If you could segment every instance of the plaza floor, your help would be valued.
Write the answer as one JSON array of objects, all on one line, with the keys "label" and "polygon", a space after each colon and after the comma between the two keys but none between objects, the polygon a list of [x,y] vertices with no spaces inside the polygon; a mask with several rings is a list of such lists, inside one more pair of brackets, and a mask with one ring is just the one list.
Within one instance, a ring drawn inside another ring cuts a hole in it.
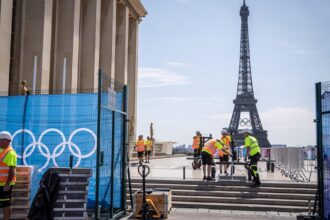
[{"label": "plaza floor", "polygon": [[[153,159],[147,164],[150,168],[150,172],[147,178],[150,179],[174,179],[201,180],[203,176],[202,169],[193,170],[191,165],[192,161],[188,159],[184,156],[180,157],[173,157],[157,159]],[[260,179],[265,182],[278,182],[276,181],[294,182],[295,181],[281,174],[281,170],[275,168],[275,173],[267,172],[265,162],[259,162],[258,164]],[[305,162],[305,167],[304,174],[306,175],[305,182],[309,182],[308,180],[309,178],[311,183],[316,183],[317,179],[317,174],[313,164],[308,163],[310,162]],[[131,178],[141,178],[137,170],[137,162],[132,162],[130,171],[131,173]],[[246,175],[246,169],[240,165],[236,165],[235,168],[235,175]],[[219,175],[219,165],[216,165],[217,175]],[[231,169],[229,167],[228,171]]]}]

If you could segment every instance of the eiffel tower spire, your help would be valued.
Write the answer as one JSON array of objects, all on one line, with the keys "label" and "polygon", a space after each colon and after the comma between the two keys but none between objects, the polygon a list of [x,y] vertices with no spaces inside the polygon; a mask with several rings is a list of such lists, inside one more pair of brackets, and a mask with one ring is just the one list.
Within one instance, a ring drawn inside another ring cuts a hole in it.
[{"label": "eiffel tower spire", "polygon": [[[239,73],[237,91],[236,97],[234,101],[234,108],[233,113],[229,127],[234,134],[234,138],[236,145],[240,145],[244,144],[244,139],[243,135],[239,134],[238,130],[240,125],[242,126],[249,127],[252,129],[254,136],[259,140],[259,144],[263,147],[269,147],[270,145],[267,136],[267,131],[263,130],[263,127],[260,120],[256,105],[257,101],[254,96],[251,70],[250,55],[249,39],[248,30],[248,22],[249,10],[245,3],[245,0],[244,0],[240,10],[241,22],[241,31],[240,52]],[[248,113],[249,118],[242,118],[241,116],[242,111]]]}]

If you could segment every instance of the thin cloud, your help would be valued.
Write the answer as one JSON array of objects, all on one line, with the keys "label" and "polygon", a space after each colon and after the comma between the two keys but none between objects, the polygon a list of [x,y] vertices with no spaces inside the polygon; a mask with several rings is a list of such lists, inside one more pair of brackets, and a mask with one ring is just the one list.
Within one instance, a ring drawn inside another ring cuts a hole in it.
[{"label": "thin cloud", "polygon": [[231,114],[227,113],[223,114],[214,114],[206,115],[205,114],[204,119],[209,120],[230,120],[231,118]]},{"label": "thin cloud", "polygon": [[309,48],[305,45],[292,43],[293,44],[287,43],[282,43],[278,45],[283,48],[288,50],[289,52],[294,54],[301,55],[313,54],[314,52],[315,51]]},{"label": "thin cloud", "polygon": [[148,102],[157,102],[175,104],[184,103],[195,102],[193,103],[198,103],[201,105],[209,105],[214,104],[214,100],[216,100],[217,99],[206,97],[154,97],[150,98],[146,98],[141,101]]},{"label": "thin cloud", "polygon": [[180,62],[168,62],[167,65],[173,67],[182,68],[187,67],[191,67],[192,65],[188,63]]},{"label": "thin cloud", "polygon": [[138,84],[140,88],[151,88],[169,86],[177,86],[191,84],[191,83],[190,79],[177,73],[175,73],[165,69],[155,68],[139,68],[139,82]]}]

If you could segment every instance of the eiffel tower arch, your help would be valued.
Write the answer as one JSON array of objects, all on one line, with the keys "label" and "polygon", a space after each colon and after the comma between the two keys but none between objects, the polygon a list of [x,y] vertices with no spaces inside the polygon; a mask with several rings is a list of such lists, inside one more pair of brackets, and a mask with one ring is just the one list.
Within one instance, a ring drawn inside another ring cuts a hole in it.
[{"label": "eiffel tower arch", "polygon": [[[249,9],[246,5],[244,0],[243,4],[240,9],[241,23],[241,29],[240,52],[239,73],[237,91],[236,97],[234,101],[234,108],[232,116],[230,123],[229,128],[233,133],[235,145],[239,146],[244,144],[244,139],[243,135],[239,133],[239,125],[244,126],[249,128],[252,130],[253,134],[258,140],[261,147],[270,147],[271,145],[268,139],[267,131],[263,129],[256,105],[257,101],[254,96],[252,78],[251,74],[250,51],[249,45],[248,24]],[[243,118],[242,113],[246,113],[246,117]]]}]

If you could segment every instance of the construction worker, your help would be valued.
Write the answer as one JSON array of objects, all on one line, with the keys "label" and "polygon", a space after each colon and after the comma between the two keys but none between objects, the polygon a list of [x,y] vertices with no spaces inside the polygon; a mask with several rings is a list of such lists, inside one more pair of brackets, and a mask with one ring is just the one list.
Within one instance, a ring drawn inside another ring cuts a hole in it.
[{"label": "construction worker", "polygon": [[253,178],[254,184],[253,186],[256,187],[260,186],[261,182],[259,177],[257,164],[261,156],[260,151],[261,153],[261,150],[259,146],[258,141],[256,138],[251,135],[251,131],[249,129],[245,129],[244,131],[243,129],[244,141],[244,145],[246,148],[247,149],[245,157],[245,161],[246,161],[248,156],[250,160],[247,168]]},{"label": "construction worker", "polygon": [[195,159],[199,157],[200,153],[199,151],[200,151],[201,134],[199,131],[196,131],[196,135],[193,138],[193,142],[192,147],[194,150],[194,157]]},{"label": "construction worker", "polygon": [[[220,140],[218,139],[211,139],[205,143],[202,149],[202,154],[201,152],[202,157],[203,173],[203,180],[207,180],[208,181],[212,180],[211,175],[211,168],[213,157],[217,150],[220,150],[229,155],[230,155],[230,151],[229,153],[226,149],[225,150]],[[207,177],[206,174],[206,165],[207,167]]]},{"label": "construction worker", "polygon": [[11,196],[12,188],[15,184],[16,180],[16,171],[17,157],[16,153],[10,145],[12,139],[11,135],[7,132],[0,132],[0,208],[3,208],[3,220],[10,220],[11,210]]},{"label": "construction worker", "polygon": [[145,155],[146,159],[145,163],[149,163],[150,158],[153,146],[153,143],[150,137],[148,135],[147,140],[145,145],[146,147]]},{"label": "construction worker", "polygon": [[[222,168],[224,165],[224,172],[227,176],[228,174],[227,170],[229,166],[229,155],[225,153],[221,150],[218,150],[218,153],[220,162],[227,162],[227,164],[219,164],[220,174],[222,174]],[[228,132],[227,129],[223,128],[221,132],[221,136],[222,134],[220,141],[221,141],[224,148],[225,149],[230,153],[230,147],[231,137]]]},{"label": "construction worker", "polygon": [[135,144],[134,150],[137,152],[139,160],[139,163],[142,164],[143,162],[143,155],[145,151],[145,143],[146,143],[144,139],[143,140],[143,135],[139,135],[138,139]]}]

